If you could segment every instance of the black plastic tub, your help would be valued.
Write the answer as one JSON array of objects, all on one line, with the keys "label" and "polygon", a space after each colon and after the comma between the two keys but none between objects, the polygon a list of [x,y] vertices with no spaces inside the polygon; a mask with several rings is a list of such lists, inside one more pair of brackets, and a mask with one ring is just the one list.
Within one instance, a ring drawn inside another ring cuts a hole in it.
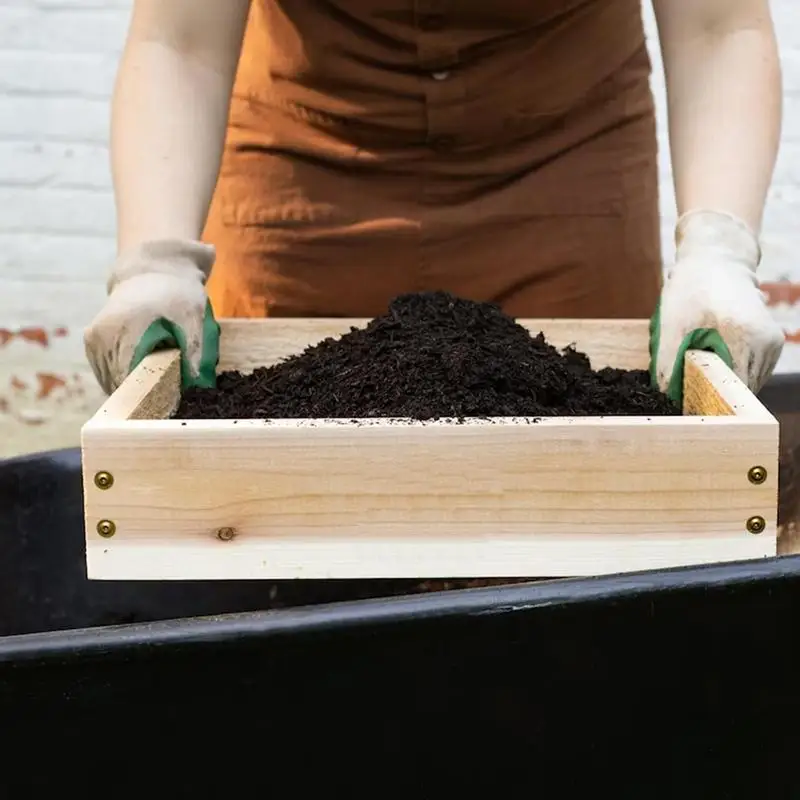
[{"label": "black plastic tub", "polygon": [[[800,556],[590,579],[574,579],[425,593],[410,582],[204,582],[190,583],[89,582],[85,579],[79,455],[66,451],[0,462],[0,714],[7,741],[0,763],[0,798],[26,797],[46,789],[209,797],[323,790],[329,798],[345,798],[362,791],[382,796],[394,789],[424,798],[472,791],[520,792],[546,798],[585,797],[800,798],[796,720],[800,711],[795,633],[800,617]],[[794,415],[800,416],[800,376],[777,376],[761,396],[782,422],[781,525],[794,521]],[[31,766],[68,749],[82,754],[69,771]]]}]

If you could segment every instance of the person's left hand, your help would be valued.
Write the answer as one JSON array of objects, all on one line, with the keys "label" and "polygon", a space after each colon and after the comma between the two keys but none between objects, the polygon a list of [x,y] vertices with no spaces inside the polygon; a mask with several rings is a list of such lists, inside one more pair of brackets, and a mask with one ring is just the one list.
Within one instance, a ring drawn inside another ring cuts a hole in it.
[{"label": "person's left hand", "polygon": [[753,392],[757,393],[770,377],[782,352],[785,339],[783,330],[773,317],[759,288],[756,276],[761,254],[757,238],[742,221],[721,212],[697,211],[686,214],[679,220],[676,230],[676,260],[666,273],[658,308],[651,321],[651,380],[678,405],[682,404],[684,355],[688,349],[711,350],[721,357]]}]

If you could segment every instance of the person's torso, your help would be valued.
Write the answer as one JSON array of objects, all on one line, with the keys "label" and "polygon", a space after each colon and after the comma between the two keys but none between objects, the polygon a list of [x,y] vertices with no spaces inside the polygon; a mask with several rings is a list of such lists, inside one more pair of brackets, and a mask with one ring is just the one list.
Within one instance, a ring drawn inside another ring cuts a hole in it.
[{"label": "person's torso", "polygon": [[384,142],[389,146],[459,139],[466,144],[496,140],[542,126],[578,107],[643,48],[645,40],[639,0],[387,0],[254,0],[234,91],[233,114],[242,126],[256,125],[273,111],[309,123],[311,128],[327,129],[362,146]]}]

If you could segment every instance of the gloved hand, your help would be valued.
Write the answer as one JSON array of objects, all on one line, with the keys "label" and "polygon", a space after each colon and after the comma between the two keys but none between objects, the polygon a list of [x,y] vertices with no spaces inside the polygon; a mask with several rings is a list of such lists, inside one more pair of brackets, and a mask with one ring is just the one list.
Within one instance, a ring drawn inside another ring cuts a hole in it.
[{"label": "gloved hand", "polygon": [[212,246],[196,241],[161,240],[146,243],[121,255],[115,264],[108,282],[108,297],[104,306],[84,333],[86,353],[98,382],[107,393],[112,393],[145,356],[157,349],[171,347],[180,348],[182,389],[191,386],[214,387],[219,353],[219,329],[206,294],[205,285],[216,256]]},{"label": "gloved hand", "polygon": [[783,349],[785,333],[773,317],[759,288],[756,275],[762,253],[757,238],[742,221],[730,215],[712,211],[694,211],[683,215],[676,226],[676,260],[666,273],[658,306],[650,325],[650,368],[652,381],[678,405],[682,404],[684,355],[688,349],[710,350],[719,355],[753,392],[757,393],[772,374]]}]

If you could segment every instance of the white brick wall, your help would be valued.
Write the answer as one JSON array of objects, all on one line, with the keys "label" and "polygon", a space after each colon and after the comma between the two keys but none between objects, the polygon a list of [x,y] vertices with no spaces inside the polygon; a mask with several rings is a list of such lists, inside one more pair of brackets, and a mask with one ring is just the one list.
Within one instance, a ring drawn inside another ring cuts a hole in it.
[{"label": "white brick wall", "polygon": [[0,456],[77,444],[79,427],[102,399],[84,358],[81,330],[103,298],[103,279],[113,247],[114,219],[107,154],[108,101],[128,20],[130,0],[0,0]]},{"label": "white brick wall", "polygon": [[[0,456],[77,444],[79,427],[101,398],[84,358],[81,331],[102,301],[104,275],[113,251],[114,213],[107,156],[108,102],[128,19],[130,0],[0,0]],[[772,0],[784,65],[786,94],[783,145],[765,223],[765,274],[769,280],[787,277],[800,282],[800,269],[793,260],[800,249],[800,225],[794,224],[800,203],[800,25],[795,0]],[[664,96],[652,14],[647,0],[643,7],[655,59],[654,83],[661,121],[661,149],[665,253],[669,254],[674,217],[668,155],[664,134]],[[777,312],[790,330],[800,327],[800,314],[780,308]],[[800,357],[789,347],[780,369],[800,369]]]}]

